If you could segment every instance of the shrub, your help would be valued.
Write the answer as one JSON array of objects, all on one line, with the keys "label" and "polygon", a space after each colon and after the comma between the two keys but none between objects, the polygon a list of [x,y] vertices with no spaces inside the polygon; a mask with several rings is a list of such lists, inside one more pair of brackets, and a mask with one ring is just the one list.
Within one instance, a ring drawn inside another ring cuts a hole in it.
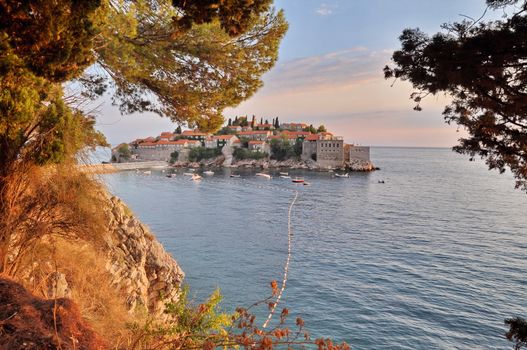
[{"label": "shrub", "polygon": [[250,159],[254,159],[256,160],[266,158],[269,156],[266,152],[255,151],[244,148],[237,148],[235,149],[234,150],[233,155],[236,160]]},{"label": "shrub", "polygon": [[172,164],[176,162],[178,160],[179,152],[175,151],[170,154],[170,161],[168,161]]},{"label": "shrub", "polygon": [[211,148],[199,147],[195,147],[190,150],[188,158],[191,162],[200,161],[203,159],[207,159],[216,157],[220,155],[221,155],[221,149],[219,148]]},{"label": "shrub", "polygon": [[[271,158],[280,161],[291,158],[297,158],[296,147],[292,146],[286,139],[273,139],[270,144],[271,148]],[[301,147],[300,149],[300,155],[301,153]]]}]

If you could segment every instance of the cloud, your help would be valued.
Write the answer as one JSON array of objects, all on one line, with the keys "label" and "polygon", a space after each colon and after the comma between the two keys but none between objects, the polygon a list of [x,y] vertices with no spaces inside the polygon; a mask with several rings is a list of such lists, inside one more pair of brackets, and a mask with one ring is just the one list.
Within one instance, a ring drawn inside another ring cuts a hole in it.
[{"label": "cloud", "polygon": [[366,48],[362,47],[354,47],[346,50],[328,53],[323,55],[306,57],[290,61],[280,64],[265,76],[265,83],[272,85],[272,90],[264,88],[261,93],[272,93],[288,91],[301,91],[316,90],[361,84],[376,79],[382,79],[382,69],[385,64],[389,62],[389,54],[383,51],[370,51]]},{"label": "cloud", "polygon": [[414,103],[409,98],[413,87],[408,83],[399,81],[391,88],[391,82],[384,79],[382,69],[390,60],[391,50],[374,51],[364,47],[355,47],[347,49],[293,60],[281,63],[264,76],[264,87],[253,97],[236,108],[227,110],[225,114],[229,117],[248,114],[271,118],[277,116],[283,121],[302,121],[315,124],[323,123],[350,142],[379,145],[438,146],[453,146],[460,135],[455,128],[444,124],[441,112],[449,100],[442,96],[430,96],[422,102],[424,112],[413,112]]},{"label": "cloud", "polygon": [[315,12],[319,15],[322,16],[327,16],[332,15],[337,6],[335,5],[329,5],[326,3],[322,3],[319,8],[317,8]]}]

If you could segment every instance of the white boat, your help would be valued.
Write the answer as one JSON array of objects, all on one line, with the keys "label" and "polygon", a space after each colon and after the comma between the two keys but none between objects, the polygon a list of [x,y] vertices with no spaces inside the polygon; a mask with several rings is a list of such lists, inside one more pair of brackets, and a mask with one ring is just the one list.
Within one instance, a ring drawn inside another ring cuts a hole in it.
[{"label": "white boat", "polygon": [[233,178],[239,178],[242,177],[238,174],[231,174],[230,177]]},{"label": "white boat", "polygon": [[203,178],[201,176],[197,174],[193,174],[191,178],[191,180],[195,181],[199,181]]},{"label": "white boat", "polygon": [[269,179],[271,179],[271,176],[269,174],[263,173],[257,173],[254,175],[262,177]]},{"label": "white boat", "polygon": [[211,176],[209,175],[214,175],[214,172],[209,170],[205,171],[202,173],[205,175]]},{"label": "white boat", "polygon": [[197,169],[190,168],[189,167],[188,172],[195,172],[196,170]]},{"label": "white boat", "polygon": [[192,173],[186,172],[182,174],[186,176],[192,176],[196,174]]},{"label": "white boat", "polygon": [[148,171],[144,171],[143,174],[147,175],[151,175],[151,171],[149,169]]},{"label": "white boat", "polygon": [[303,183],[306,181],[302,178],[299,178],[297,177],[293,179],[292,182],[295,183]]},{"label": "white boat", "polygon": [[280,172],[279,174],[282,176],[288,176],[289,175],[288,172]]},{"label": "white boat", "polygon": [[290,179],[291,177],[287,175],[280,175],[280,178],[286,179]]},{"label": "white boat", "polygon": [[349,173],[341,174],[335,173],[335,177],[342,178],[347,178],[351,177],[349,175]]}]

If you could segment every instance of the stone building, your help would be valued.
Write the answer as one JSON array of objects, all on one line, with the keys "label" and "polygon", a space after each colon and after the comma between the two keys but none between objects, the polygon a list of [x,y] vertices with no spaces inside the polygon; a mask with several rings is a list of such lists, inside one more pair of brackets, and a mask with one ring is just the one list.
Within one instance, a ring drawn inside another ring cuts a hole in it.
[{"label": "stone building", "polygon": [[352,160],[359,160],[370,161],[370,147],[368,146],[358,146],[350,145],[349,150],[349,159]]},{"label": "stone building", "polygon": [[302,144],[302,151],[301,160],[315,160],[318,166],[331,168],[343,166],[345,158],[344,147],[344,143],[342,138],[333,136],[330,137],[326,134],[307,135]]},{"label": "stone building", "polygon": [[342,138],[333,137],[335,138],[331,140],[320,140],[316,141],[317,152],[316,153],[316,161],[319,166],[324,167],[338,167],[344,165],[344,143]]}]

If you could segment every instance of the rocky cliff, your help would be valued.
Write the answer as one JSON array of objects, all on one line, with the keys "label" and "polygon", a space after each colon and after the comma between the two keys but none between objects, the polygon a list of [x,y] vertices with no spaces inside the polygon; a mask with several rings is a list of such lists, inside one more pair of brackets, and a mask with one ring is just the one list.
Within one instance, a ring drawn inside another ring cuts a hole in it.
[{"label": "rocky cliff", "polygon": [[111,273],[113,284],[119,289],[126,299],[127,305],[130,311],[134,311],[141,307],[146,308],[150,314],[161,316],[166,302],[176,301],[179,295],[179,288],[185,274],[171,255],[167,253],[163,247],[146,226],[142,224],[118,197],[110,197],[108,201],[108,206],[106,210],[108,219],[108,233],[106,237],[107,249],[107,270]]}]

